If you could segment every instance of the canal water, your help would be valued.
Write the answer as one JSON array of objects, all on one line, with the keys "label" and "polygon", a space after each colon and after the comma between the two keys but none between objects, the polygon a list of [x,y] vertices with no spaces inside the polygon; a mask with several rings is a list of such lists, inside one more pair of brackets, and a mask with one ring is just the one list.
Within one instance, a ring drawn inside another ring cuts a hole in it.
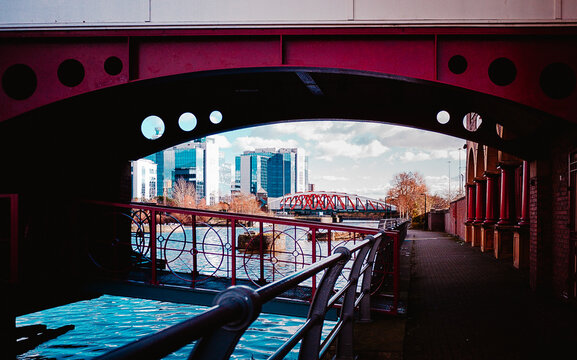
[{"label": "canal water", "polygon": [[[74,329],[19,356],[18,359],[90,359],[106,353],[112,349],[129,343],[143,336],[154,333],[188,319],[204,311],[207,307],[105,295],[95,299],[75,303],[18,317],[16,321],[17,326],[40,324],[46,325],[50,330],[69,325],[74,325]],[[231,358],[236,359],[266,359],[301,326],[305,320],[301,318],[268,314],[262,314],[249,328],[239,342]],[[165,359],[186,359],[193,345],[192,344],[170,355]],[[298,346],[286,357],[290,359],[298,359]],[[323,331],[325,337],[335,322],[326,322]],[[371,223],[358,222],[358,226],[377,226]]]},{"label": "canal water", "polygon": [[[190,318],[204,311],[205,307],[104,295],[96,299],[71,304],[23,316],[17,318],[17,326],[43,324],[52,329],[67,325],[74,325],[74,329],[19,356],[18,359],[90,359],[103,354],[116,347],[124,345],[146,335],[151,334]],[[289,338],[305,320],[301,318],[263,314],[250,327],[238,344],[231,358],[238,359],[266,359],[285,341]],[[192,344],[170,355],[165,359],[186,359],[193,345]],[[296,359],[298,355],[297,350],[293,350],[288,358]],[[334,323],[328,322],[324,329],[326,333]]]}]

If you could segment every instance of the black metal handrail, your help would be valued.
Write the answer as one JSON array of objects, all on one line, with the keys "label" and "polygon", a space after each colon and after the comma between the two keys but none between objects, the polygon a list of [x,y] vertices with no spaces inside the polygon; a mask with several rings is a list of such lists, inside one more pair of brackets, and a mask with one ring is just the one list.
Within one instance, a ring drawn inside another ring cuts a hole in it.
[{"label": "black metal handrail", "polygon": [[[306,321],[269,359],[281,359],[302,340],[298,359],[318,359],[325,353],[332,342],[337,340],[336,353],[338,359],[352,359],[354,355],[352,321],[356,305],[365,306],[371,303],[359,301],[369,295],[374,258],[383,238],[387,236],[383,231],[374,236],[369,236],[351,248],[340,247],[330,256],[279,280],[257,289],[253,289],[245,286],[232,286],[215,297],[214,306],[198,316],[114,350],[97,358],[101,360],[124,359],[159,359],[193,342],[198,340],[190,355],[189,359],[226,359],[230,357],[240,338],[249,326],[260,314],[262,305],[324,270],[325,271],[312,301]],[[322,344],[321,334],[326,312],[343,296],[339,320]],[[347,283],[335,294],[335,284],[345,265],[351,258],[354,253],[356,256]],[[361,274],[363,278],[361,291],[357,295],[357,285]],[[364,313],[370,313],[370,309],[365,309]]]}]

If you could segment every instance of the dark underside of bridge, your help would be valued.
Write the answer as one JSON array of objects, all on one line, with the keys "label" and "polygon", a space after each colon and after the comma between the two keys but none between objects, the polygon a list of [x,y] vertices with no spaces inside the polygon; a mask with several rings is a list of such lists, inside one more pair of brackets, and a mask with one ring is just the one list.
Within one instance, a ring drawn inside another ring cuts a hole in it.
[{"label": "dark underside of bridge", "polygon": [[[0,193],[19,193],[21,243],[19,247],[19,278],[23,295],[17,301],[17,313],[25,312],[40,304],[47,306],[90,295],[74,290],[89,277],[86,271],[88,261],[81,241],[83,233],[90,232],[83,220],[94,215],[81,209],[76,201],[83,198],[116,201],[130,201],[130,161],[189,140],[226,131],[258,125],[298,120],[357,120],[396,124],[428,130],[468,139],[500,149],[526,159],[536,158],[539,150],[536,144],[543,145],[554,131],[559,132],[567,125],[559,119],[521,105],[495,97],[436,83],[374,73],[326,69],[280,67],[191,73],[129,83],[92,92],[54,103],[0,123],[0,150],[3,154]],[[141,132],[141,122],[151,114],[163,118],[166,128],[164,135],[156,140],[146,139]],[[185,112],[193,112],[199,121],[197,127],[188,133],[178,127],[178,117]],[[463,117],[472,112],[482,115],[483,124],[473,133],[463,127]],[[208,120],[212,110],[219,110],[223,115],[222,123],[214,124]],[[450,121],[444,125],[437,121],[437,114],[443,110],[450,114]],[[507,136],[501,139],[496,130],[498,124],[505,129]],[[55,290],[56,283],[61,285],[63,291]]]},{"label": "dark underside of bridge", "polygon": [[[75,161],[88,165],[92,161],[121,161],[132,160],[182,142],[216,133],[258,125],[297,120],[333,119],[369,121],[396,124],[428,130],[475,141],[527,159],[537,155],[534,144],[554,129],[559,130],[562,121],[539,111],[503,99],[437,83],[375,73],[329,69],[280,67],[282,68],[255,68],[192,73],[139,81],[100,90],[63,100],[0,123],[1,149],[18,163],[25,163],[15,169],[29,170],[14,176],[19,183],[26,173],[37,174],[38,161],[32,166],[30,161],[20,161],[29,157],[44,158],[51,168],[64,164],[66,168],[82,167]],[[166,133],[159,139],[152,141],[143,137],[140,130],[142,120],[150,115],[157,115],[165,121]],[[195,113],[199,125],[191,132],[182,131],[178,125],[178,117],[185,112]],[[482,115],[483,124],[473,133],[463,128],[463,117],[472,112]],[[222,123],[214,124],[207,119],[212,110],[219,110],[223,115]],[[442,109],[450,113],[450,122],[441,125],[435,118]],[[497,123],[505,129],[506,138],[501,138],[496,130]],[[51,176],[61,181],[61,176]]]}]

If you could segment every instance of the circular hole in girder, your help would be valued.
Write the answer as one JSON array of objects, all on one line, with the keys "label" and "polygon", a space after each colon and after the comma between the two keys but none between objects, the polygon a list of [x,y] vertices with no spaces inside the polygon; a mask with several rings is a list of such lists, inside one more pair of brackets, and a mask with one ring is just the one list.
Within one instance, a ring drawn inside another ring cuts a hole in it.
[{"label": "circular hole in girder", "polygon": [[540,78],[540,86],[543,92],[549,97],[553,99],[562,99],[568,97],[575,90],[577,81],[575,73],[571,67],[564,63],[553,63],[546,66],[541,73]]},{"label": "circular hole in girder", "polygon": [[210,121],[214,124],[217,124],[221,122],[223,117],[222,113],[220,111],[216,110],[214,111],[212,111],[209,116]]},{"label": "circular hole in girder", "polygon": [[466,130],[473,132],[477,131],[479,127],[480,127],[482,123],[482,119],[480,115],[474,112],[469,112],[471,113],[466,114],[463,119],[463,125]]},{"label": "circular hole in girder", "polygon": [[122,71],[123,65],[122,61],[117,57],[113,56],[112,56],[108,58],[107,58],[104,64],[104,68],[107,74],[112,75],[112,76],[117,75]]},{"label": "circular hole in girder", "polygon": [[450,71],[455,74],[461,74],[465,72],[467,68],[468,64],[466,58],[461,55],[455,55],[449,60],[448,65]]},{"label": "circular hole in girder", "polygon": [[85,74],[84,68],[82,64],[78,60],[72,59],[68,59],[63,61],[58,68],[58,73],[57,71],[58,78],[63,85],[70,87],[74,87],[78,85],[83,81]]},{"label": "circular hole in girder", "polygon": [[189,112],[185,112],[180,116],[178,121],[180,128],[184,131],[192,131],[197,125],[197,119],[195,115]]},{"label": "circular hole in girder", "polygon": [[161,137],[164,133],[165,129],[165,125],[162,119],[156,115],[152,115],[147,117],[142,121],[141,128],[142,133],[146,138],[151,140],[155,140]]},{"label": "circular hole in girder", "polygon": [[441,124],[446,124],[448,123],[450,119],[450,115],[447,111],[443,110],[442,110],[438,112],[436,117],[437,121]]},{"label": "circular hole in girder", "polygon": [[35,73],[29,66],[22,64],[14,64],[6,69],[2,77],[2,88],[7,95],[13,99],[18,100],[23,100],[29,98],[35,91],[37,87],[37,78]]},{"label": "circular hole in girder", "polygon": [[504,57],[496,59],[491,63],[489,67],[488,72],[489,77],[493,83],[499,86],[505,86],[511,84],[515,80],[517,73],[516,67],[514,63],[510,60]]}]

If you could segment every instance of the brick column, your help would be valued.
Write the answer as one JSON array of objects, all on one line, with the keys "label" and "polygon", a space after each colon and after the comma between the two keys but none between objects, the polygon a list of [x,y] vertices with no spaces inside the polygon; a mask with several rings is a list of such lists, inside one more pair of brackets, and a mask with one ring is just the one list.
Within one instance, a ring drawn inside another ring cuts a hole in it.
[{"label": "brick column", "polygon": [[499,179],[499,174],[487,172],[485,172],[484,175],[486,179],[486,215],[481,230],[481,251],[484,252],[494,250],[494,229],[498,219],[498,207],[497,209],[498,201],[498,192],[499,188],[498,183]]},{"label": "brick column", "polygon": [[515,219],[515,185],[514,180],[515,170],[519,164],[505,164],[501,163],[498,167],[501,173],[500,204],[500,215],[494,231],[494,253],[496,258],[513,258],[513,243]]},{"label": "brick column", "polygon": [[476,211],[475,203],[476,205],[475,192],[476,188],[474,184],[466,184],[467,200],[467,216],[465,224],[465,242],[469,243],[473,243],[474,234],[474,230],[473,223],[475,220],[475,209]]},{"label": "brick column", "polygon": [[476,201],[475,196],[475,185],[473,184],[466,184],[467,196],[467,222],[468,222],[472,223],[475,219],[475,205]]},{"label": "brick column", "polygon": [[515,216],[514,199],[514,171],[516,167],[515,165],[505,164],[501,164],[497,167],[501,170],[500,204],[500,216],[497,225],[512,225],[514,224],[513,220]]},{"label": "brick column", "polygon": [[523,161],[523,170],[522,191],[521,214],[521,218],[518,224],[520,226],[529,226],[530,223],[529,218],[529,201],[530,203],[529,196],[529,165],[527,161]]},{"label": "brick column", "polygon": [[474,224],[482,224],[485,220],[485,216],[486,194],[486,179],[482,178],[474,179],[476,191],[476,214]]},{"label": "brick column", "polygon": [[496,223],[498,219],[496,208],[498,195],[499,185],[498,187],[499,174],[485,172],[484,176],[485,176],[487,181],[486,192],[486,215],[484,223],[486,225],[491,225]]}]

